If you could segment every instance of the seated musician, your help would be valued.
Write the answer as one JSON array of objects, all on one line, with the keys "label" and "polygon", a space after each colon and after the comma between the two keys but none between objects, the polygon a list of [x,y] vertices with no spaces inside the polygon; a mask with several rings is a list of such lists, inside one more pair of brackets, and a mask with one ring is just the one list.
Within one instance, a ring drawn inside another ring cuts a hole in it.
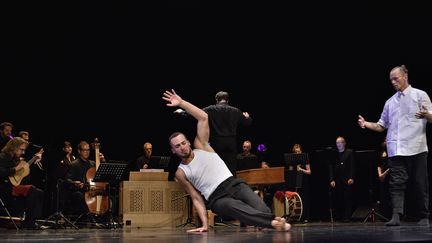
[{"label": "seated musician", "polygon": [[63,156],[61,160],[55,165],[55,169],[50,170],[50,178],[52,178],[53,182],[52,186],[54,187],[58,186],[58,188],[52,190],[57,190],[56,193],[59,193],[58,198],[59,202],[59,206],[63,210],[70,208],[69,204],[68,195],[65,190],[70,186],[66,181],[67,174],[72,163],[76,158],[73,154],[73,150],[72,145],[69,141],[64,141],[62,150],[63,152]]},{"label": "seated musician", "polygon": [[[0,188],[0,196],[8,208],[15,206],[17,205],[11,202],[15,198],[24,198],[25,202],[25,210],[26,214],[25,219],[21,224],[21,228],[26,229],[43,229],[45,228],[36,224],[36,219],[40,217],[42,213],[43,199],[43,191],[31,185],[21,185],[13,186],[8,178],[13,175],[18,171],[23,170],[23,165],[20,161],[20,158],[24,153],[28,145],[24,139],[16,137],[7,142],[7,143],[0,153],[0,177],[1,181]],[[38,160],[42,159],[42,152],[36,154]]]},{"label": "seated musician", "polygon": [[138,158],[136,160],[134,168],[131,170],[138,171],[141,169],[151,169],[152,166],[150,162],[153,149],[152,151],[152,147],[153,148],[151,143],[150,142],[146,142],[145,144],[144,142],[143,148],[144,154]]},{"label": "seated musician", "polygon": [[[93,216],[89,213],[89,209],[86,202],[84,194],[87,189],[85,185],[87,181],[86,178],[86,174],[89,169],[96,166],[95,161],[89,159],[90,155],[90,145],[86,141],[82,141],[77,145],[78,153],[79,157],[70,164],[69,170],[66,176],[66,180],[69,185],[70,195],[72,205],[74,205],[75,213],[85,215],[90,222],[97,223]],[[100,158],[103,163],[105,161],[104,157],[102,153],[100,153]]]},{"label": "seated musician", "polygon": [[257,156],[251,152],[252,146],[252,145],[251,141],[247,140],[243,142],[242,150],[243,149],[242,153],[240,153],[236,156],[237,160],[237,171],[242,170],[259,168],[259,164]]},{"label": "seated musician", "polygon": [[[31,173],[26,177],[24,179],[24,183],[27,184],[31,184],[37,187],[38,188],[45,188],[46,182],[46,171],[43,166],[42,160],[40,160],[30,165],[30,169]],[[24,161],[30,161],[31,158],[39,151],[40,151],[42,147],[31,142],[30,139],[30,133],[27,131],[21,131],[18,133],[18,137],[20,137],[26,141],[28,145],[26,150],[22,157]]]},{"label": "seated musician", "polygon": [[8,141],[12,139],[12,133],[13,127],[14,127],[12,123],[8,122],[3,122],[1,123],[0,124],[0,150],[5,146]]},{"label": "seated musician", "polygon": [[76,158],[73,154],[73,150],[72,145],[69,141],[65,141],[62,149],[64,153],[64,156],[57,166],[57,170],[56,168],[55,173],[53,176],[56,180],[61,179],[66,179],[66,176],[72,163]]}]

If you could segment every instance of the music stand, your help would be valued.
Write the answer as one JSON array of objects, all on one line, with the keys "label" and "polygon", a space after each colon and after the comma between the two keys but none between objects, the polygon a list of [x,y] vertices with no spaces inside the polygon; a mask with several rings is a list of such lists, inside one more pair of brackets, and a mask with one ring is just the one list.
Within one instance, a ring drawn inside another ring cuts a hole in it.
[{"label": "music stand", "polygon": [[164,171],[166,171],[168,167],[171,157],[169,156],[151,156],[149,162],[150,169],[164,169]]},{"label": "music stand", "polygon": [[[101,163],[98,168],[94,177],[93,182],[108,182],[108,185],[111,187],[111,184],[115,184],[117,185],[122,179],[127,167],[127,163]],[[110,228],[116,228],[116,223],[119,224],[118,219],[115,223],[112,213],[111,196],[111,189],[112,188],[108,188],[109,208],[109,212],[108,210],[109,216],[109,222],[108,224]],[[115,193],[117,193],[117,190],[115,190]]]},{"label": "music stand", "polygon": [[166,171],[167,171],[171,158],[170,156],[162,156],[161,155],[159,164],[160,168],[162,168]]},{"label": "music stand", "polygon": [[[376,223],[376,217],[387,222],[389,219],[384,216],[377,211],[376,206],[381,203],[378,201],[374,202],[373,197],[374,199],[374,184],[373,182],[377,175],[376,170],[377,165],[375,163],[376,159],[378,156],[375,150],[362,150],[360,151],[356,151],[356,161],[359,161],[363,156],[363,160],[366,161],[366,166],[362,169],[366,171],[367,177],[366,181],[362,181],[365,183],[368,190],[367,196],[368,200],[368,205],[371,205],[369,211],[365,218],[363,219],[363,223],[366,223],[370,218],[372,223]],[[357,184],[359,184],[359,180],[357,180]],[[363,163],[358,163],[361,164]]]},{"label": "music stand", "polygon": [[245,170],[250,169],[255,169],[260,168],[260,163],[257,156],[249,156],[247,157],[243,157],[239,158],[239,157],[236,158],[237,162],[237,171]]},{"label": "music stand", "polygon": [[184,198],[186,198],[187,203],[187,207],[188,215],[186,221],[186,222],[176,226],[177,227],[185,227],[189,225],[194,226],[195,226],[195,222],[194,224],[193,219],[192,209],[193,205],[191,197],[189,194],[185,194],[185,195],[175,198],[171,199],[171,201],[175,201]]},{"label": "music stand", "polygon": [[[60,209],[59,205],[60,201],[60,186],[63,186],[64,180],[59,178],[56,183],[56,211],[45,220],[45,221],[49,221],[49,220],[54,218],[54,227],[55,229],[59,228],[61,224],[60,222],[61,218],[65,223],[67,223],[71,226],[77,230],[79,229],[75,224],[65,217]],[[63,224],[62,226],[65,228],[65,227]]]},{"label": "music stand", "polygon": [[[309,159],[309,154],[307,153],[286,153],[284,154],[285,160],[285,181],[289,182],[288,183],[288,186],[293,186],[291,187],[295,188],[296,193],[298,188],[301,188],[302,182],[302,173],[297,173],[297,168],[295,168],[299,165],[305,165],[308,163]],[[291,166],[293,168],[292,173],[293,174],[292,178],[296,180],[293,181],[291,178],[291,181],[289,177],[290,171],[287,169]]]},{"label": "music stand", "polygon": [[[287,184],[287,189],[290,188],[294,188],[294,191],[297,192],[298,188],[301,188],[302,184],[303,177],[302,173],[297,173],[297,166],[300,165],[306,165],[309,161],[309,154],[307,153],[284,153],[285,165],[284,163],[285,171],[285,180]],[[286,200],[284,200],[284,213],[283,217],[289,220],[290,216],[291,215],[287,215],[286,209],[287,210]],[[286,192],[287,191],[283,191],[285,198]],[[292,167],[292,171],[289,170],[290,167]]]},{"label": "music stand", "polygon": [[305,165],[309,160],[309,154],[307,153],[285,153],[284,156],[286,165],[300,165],[298,164]]}]

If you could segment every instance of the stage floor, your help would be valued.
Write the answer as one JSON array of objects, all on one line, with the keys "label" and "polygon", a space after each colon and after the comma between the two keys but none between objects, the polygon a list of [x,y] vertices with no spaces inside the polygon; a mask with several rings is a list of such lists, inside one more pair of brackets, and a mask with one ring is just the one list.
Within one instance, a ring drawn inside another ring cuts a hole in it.
[{"label": "stage floor", "polygon": [[385,227],[382,222],[376,223],[368,223],[364,224],[358,222],[354,223],[311,223],[304,225],[294,225],[290,232],[278,232],[271,230],[263,231],[259,231],[252,227],[242,228],[234,226],[216,226],[206,233],[194,234],[189,234],[185,232],[186,228],[129,228],[125,227],[121,229],[82,229],[76,230],[72,229],[22,230],[17,231],[12,229],[0,228],[0,241],[17,242],[86,242],[90,243],[115,242],[154,242],[158,243],[173,242],[203,243],[218,242],[243,242],[247,243],[260,242],[360,242],[364,243],[379,242],[432,242],[432,232],[430,227],[421,227],[415,226],[415,223],[407,223],[403,222],[403,226],[397,227]]}]

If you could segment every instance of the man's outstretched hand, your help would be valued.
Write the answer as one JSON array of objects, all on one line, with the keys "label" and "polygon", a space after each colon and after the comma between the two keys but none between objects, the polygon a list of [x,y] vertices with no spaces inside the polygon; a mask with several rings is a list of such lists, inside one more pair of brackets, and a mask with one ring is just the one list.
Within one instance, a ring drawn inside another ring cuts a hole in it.
[{"label": "man's outstretched hand", "polygon": [[360,115],[358,115],[358,123],[361,128],[364,129],[366,128],[366,122],[364,118]]},{"label": "man's outstretched hand", "polygon": [[168,101],[167,106],[174,107],[179,106],[182,101],[182,98],[178,95],[176,93],[173,88],[170,93],[170,91],[165,91],[162,98],[163,99],[167,101]]}]

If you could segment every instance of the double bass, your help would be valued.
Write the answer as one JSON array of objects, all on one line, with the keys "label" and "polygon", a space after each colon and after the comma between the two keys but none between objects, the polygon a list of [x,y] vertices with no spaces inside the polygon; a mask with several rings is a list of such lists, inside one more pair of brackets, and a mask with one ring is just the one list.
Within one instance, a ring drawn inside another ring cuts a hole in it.
[{"label": "double bass", "polygon": [[102,215],[106,213],[109,209],[109,198],[107,194],[107,189],[108,183],[104,182],[93,182],[96,172],[99,167],[100,163],[100,145],[97,138],[96,138],[93,144],[95,151],[95,158],[96,166],[91,168],[87,170],[86,177],[89,188],[87,192],[85,192],[85,200],[88,207],[90,213],[97,215]]}]

